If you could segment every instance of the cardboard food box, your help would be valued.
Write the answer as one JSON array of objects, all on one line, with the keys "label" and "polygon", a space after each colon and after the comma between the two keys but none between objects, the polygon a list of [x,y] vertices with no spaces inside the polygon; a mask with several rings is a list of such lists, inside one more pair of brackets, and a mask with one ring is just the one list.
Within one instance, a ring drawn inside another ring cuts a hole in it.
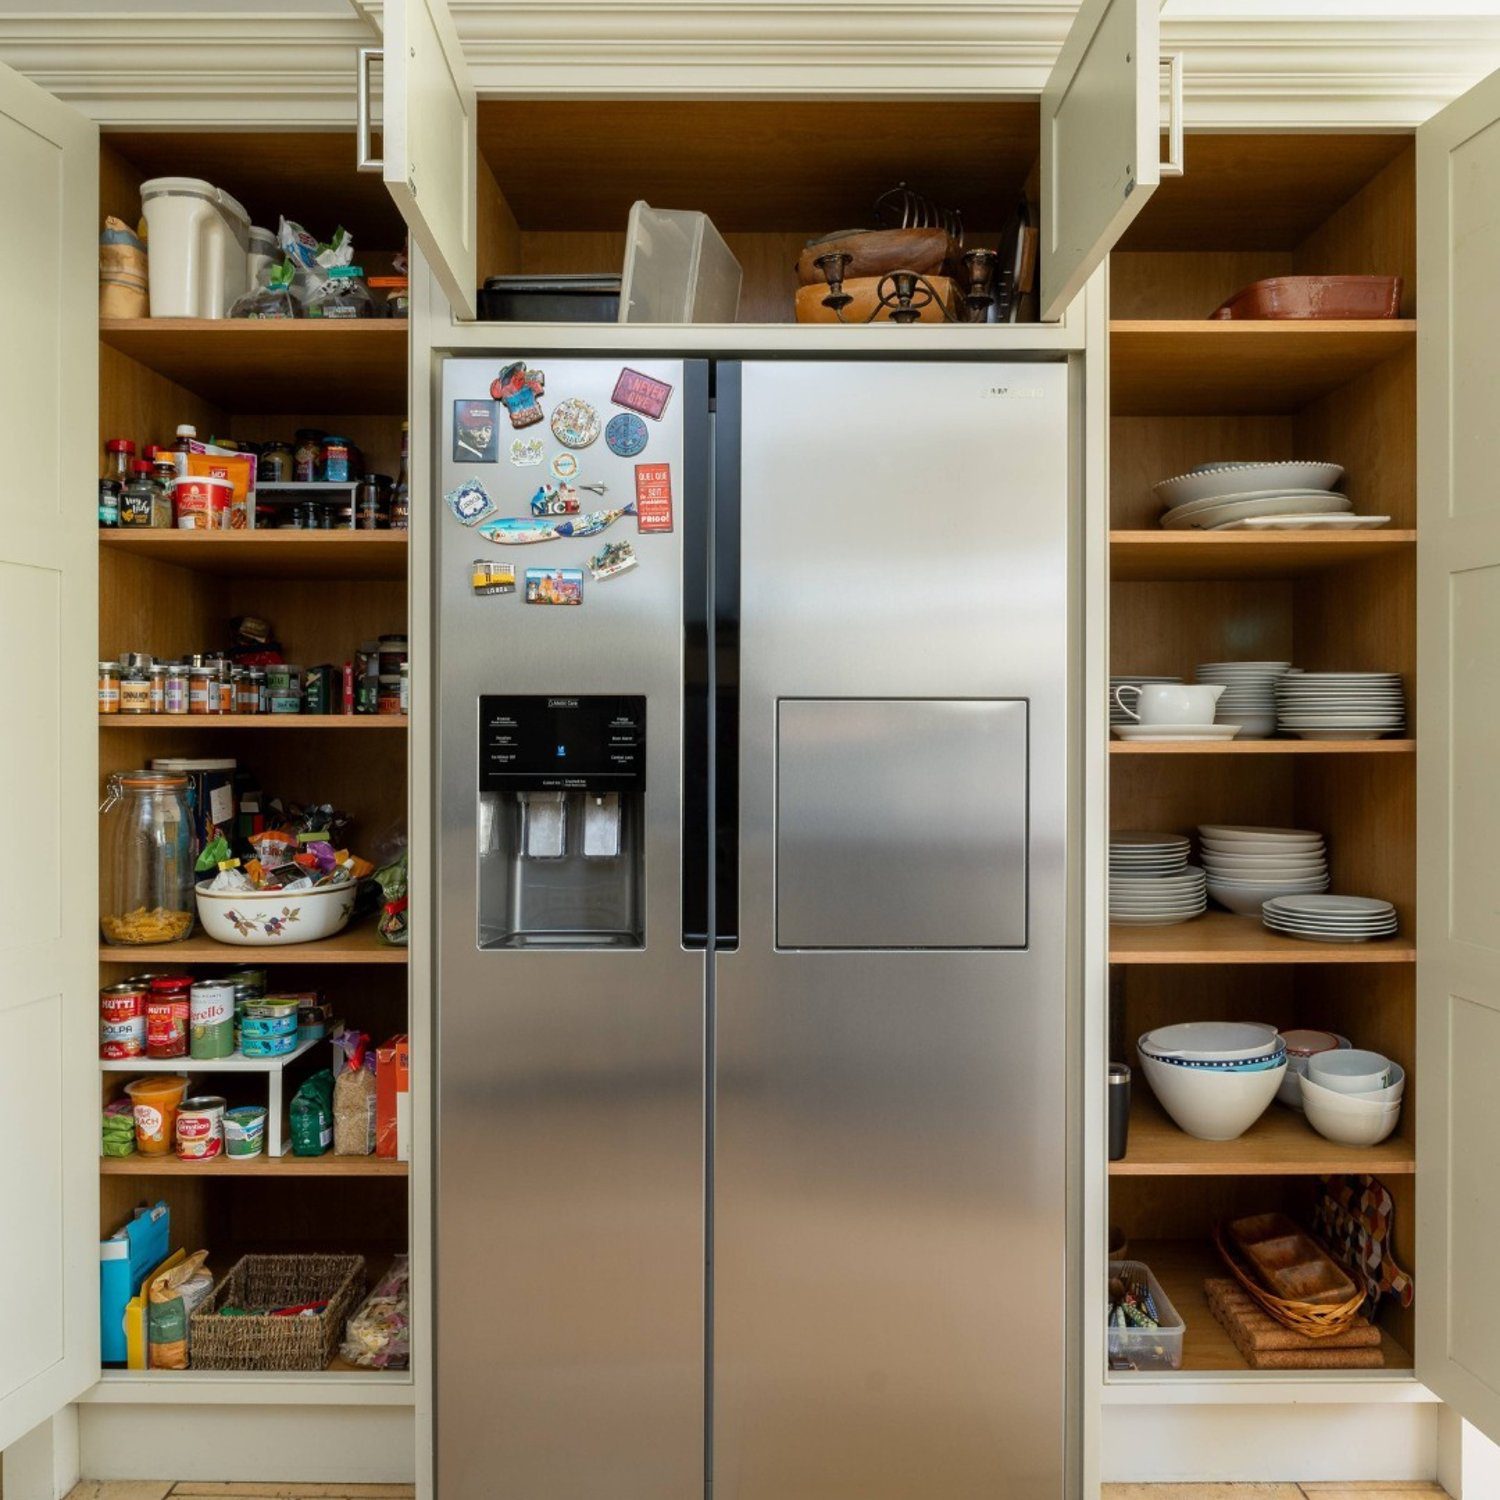
[{"label": "cardboard food box", "polygon": [[381,1044],[376,1051],[376,1156],[406,1161],[410,1160],[409,1038],[404,1034],[397,1034]]}]

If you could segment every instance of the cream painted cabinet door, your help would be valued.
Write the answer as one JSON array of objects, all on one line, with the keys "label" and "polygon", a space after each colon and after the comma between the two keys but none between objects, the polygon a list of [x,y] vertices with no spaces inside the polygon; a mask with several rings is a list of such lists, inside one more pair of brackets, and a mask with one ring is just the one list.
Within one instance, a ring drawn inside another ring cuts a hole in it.
[{"label": "cream painted cabinet door", "polygon": [[443,289],[456,317],[472,320],[476,312],[477,246],[477,144],[476,95],[468,76],[459,39],[444,0],[386,0],[383,9],[383,178],[412,236]]},{"label": "cream painted cabinet door", "polygon": [[1500,757],[1500,423],[1495,420],[1500,361],[1500,78],[1497,72],[1418,131],[1419,504],[1418,633],[1418,1006],[1417,1373],[1426,1384],[1492,1440],[1500,1440],[1500,1306],[1494,1275],[1500,1260]]},{"label": "cream painted cabinet door", "polygon": [[1160,56],[1158,0],[1083,0],[1044,90],[1041,102],[1040,272],[1042,320],[1056,321],[1108,254],[1160,182]]},{"label": "cream painted cabinet door", "polygon": [[7,289],[0,321],[0,510],[0,637],[6,644],[0,760],[7,856],[0,866],[0,1287],[0,1450],[92,1384],[98,1373],[97,1184],[97,727],[91,688],[97,656],[97,546],[96,499],[98,144],[96,127],[15,73],[0,66],[0,198],[9,210],[10,230],[0,237],[0,281]]}]

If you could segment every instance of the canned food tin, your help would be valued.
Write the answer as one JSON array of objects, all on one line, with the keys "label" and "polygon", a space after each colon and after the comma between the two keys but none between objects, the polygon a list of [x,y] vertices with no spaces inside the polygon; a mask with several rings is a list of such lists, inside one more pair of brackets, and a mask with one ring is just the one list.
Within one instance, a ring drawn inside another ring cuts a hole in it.
[{"label": "canned food tin", "polygon": [[142,1057],[146,1051],[146,1020],[144,1014],[117,1021],[101,1019],[99,1056],[103,1059],[115,1060]]},{"label": "canned food tin", "polygon": [[252,996],[259,996],[265,993],[267,982],[267,974],[264,968],[245,967],[221,976],[223,981],[236,986],[236,1000]]},{"label": "canned food tin", "polygon": [[184,1101],[177,1114],[175,1127],[176,1153],[183,1160],[205,1160],[217,1157],[222,1153],[224,1144],[223,1120],[226,1102],[221,1096],[199,1096]]},{"label": "canned food tin", "polygon": [[193,983],[190,996],[190,1054],[193,1059],[206,1060],[230,1057],[234,1050],[234,984],[221,980]]},{"label": "canned food tin", "polygon": [[290,1033],[282,1035],[253,1035],[247,1032],[241,1038],[242,1055],[248,1058],[257,1058],[281,1056],[294,1052],[299,1044],[298,1036],[295,1027]]},{"label": "canned food tin", "polygon": [[146,1002],[146,1055],[153,1059],[173,1059],[187,1056],[188,1046],[190,1011],[188,994],[164,996],[153,993]]},{"label": "canned food tin", "polygon": [[132,980],[103,988],[100,992],[100,1011],[101,1023],[122,1022],[126,1020],[144,1017],[146,1003],[149,993],[149,983],[141,980]]}]

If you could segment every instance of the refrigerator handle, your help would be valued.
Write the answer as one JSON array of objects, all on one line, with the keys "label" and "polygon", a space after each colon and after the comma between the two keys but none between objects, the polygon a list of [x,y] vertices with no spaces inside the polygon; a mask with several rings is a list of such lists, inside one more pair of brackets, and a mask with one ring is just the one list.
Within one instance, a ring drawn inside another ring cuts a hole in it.
[{"label": "refrigerator handle", "polygon": [[739,948],[739,801],[741,561],[741,467],[743,432],[742,363],[722,362],[715,364],[716,400],[714,439],[712,622],[712,691],[714,718],[710,763],[714,802],[714,947],[720,951]]},{"label": "refrigerator handle", "polygon": [[712,550],[712,433],[707,361],[687,361],[684,365],[684,471],[682,479],[683,640],[682,887],[682,945],[689,949],[705,949],[710,929],[711,835]]}]

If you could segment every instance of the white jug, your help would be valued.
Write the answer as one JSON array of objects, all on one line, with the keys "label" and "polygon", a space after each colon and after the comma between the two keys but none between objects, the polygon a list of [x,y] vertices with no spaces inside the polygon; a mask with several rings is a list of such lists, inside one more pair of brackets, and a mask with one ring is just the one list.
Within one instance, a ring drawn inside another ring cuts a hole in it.
[{"label": "white jug", "polygon": [[201,179],[166,177],[143,182],[141,193],[148,234],[148,273],[151,317],[222,318],[248,287],[247,255],[250,220],[244,208],[228,194]]}]

